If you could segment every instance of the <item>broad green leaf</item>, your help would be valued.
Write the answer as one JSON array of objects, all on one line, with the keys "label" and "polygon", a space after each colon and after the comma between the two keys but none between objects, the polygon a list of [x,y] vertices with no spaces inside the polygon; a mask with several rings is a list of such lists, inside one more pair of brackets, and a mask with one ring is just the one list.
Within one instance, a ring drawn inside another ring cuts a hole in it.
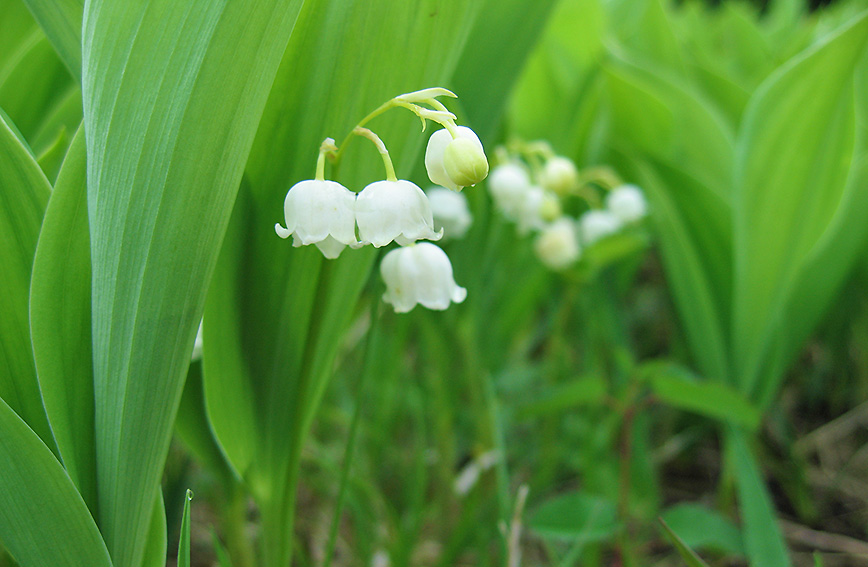
[{"label": "broad green leaf", "polygon": [[556,3],[542,36],[527,61],[520,77],[510,96],[509,119],[510,134],[519,136],[527,140],[542,139],[548,140],[558,152],[583,161],[588,147],[589,130],[598,119],[603,83],[600,79],[598,61],[604,57],[603,42],[606,24],[604,11],[600,3],[577,0],[567,0]]},{"label": "broad green leaf", "polygon": [[96,452],[100,526],[117,567],[139,567],[154,503],[151,489],[159,482],[207,288],[261,112],[299,10],[300,2],[261,1],[252,7],[244,3],[160,0],[135,5],[119,0],[87,0],[83,20],[83,63],[84,123],[87,134],[88,202],[91,240]]},{"label": "broad green leaf", "polygon": [[91,339],[91,288],[90,243],[86,191],[86,147],[83,129],[79,129],[73,140],[48,204],[34,259],[30,295],[31,336],[38,377],[44,403],[62,461],[68,473],[92,511],[96,516],[96,466],[94,428],[94,393]]},{"label": "broad green leaf", "polygon": [[0,0],[0,38],[0,73],[3,73],[10,60],[16,56],[19,46],[29,38],[38,28],[31,14],[24,3],[19,0]]},{"label": "broad green leaf", "polygon": [[4,401],[0,399],[0,536],[6,548],[22,567],[78,567],[84,565],[95,567],[111,567],[112,563],[100,534],[85,504],[63,468],[48,448]]},{"label": "broad green leaf", "polygon": [[704,562],[682,539],[661,517],[659,520],[667,536],[674,545],[679,554],[689,567],[708,567],[707,563]]},{"label": "broad green leaf", "polygon": [[[233,474],[211,430],[207,416],[204,396],[201,361],[190,365],[175,423],[175,431],[180,439],[194,456],[196,461],[211,474],[215,474],[224,484],[236,482]],[[227,239],[237,237],[237,233],[232,230],[230,220],[230,227],[227,231]]]},{"label": "broad green leaf", "polygon": [[720,381],[706,380],[697,380],[679,368],[661,368],[651,374],[650,379],[651,389],[663,402],[673,407],[692,412],[711,418],[736,424],[754,431],[761,421],[761,412],[739,393]]},{"label": "broad green leaf", "polygon": [[687,339],[701,374],[711,379],[722,381],[729,380],[729,351],[725,330],[729,315],[731,244],[729,233],[730,215],[729,206],[697,180],[673,167],[654,162],[638,163],[638,179],[649,199],[652,219],[658,234],[668,281],[673,293],[676,306],[686,329]]},{"label": "broad green leaf", "polygon": [[700,180],[721,198],[728,201],[733,159],[734,137],[725,120],[712,104],[708,103],[697,89],[682,79],[645,67],[633,65],[627,61],[617,60],[606,66],[606,75],[613,93],[618,97],[611,107],[615,123],[615,136],[627,140],[659,160],[679,164],[680,168]]},{"label": "broad green leaf", "polygon": [[854,147],[855,126],[852,77],[856,63],[862,55],[868,35],[868,16],[863,16],[816,47],[792,60],[767,80],[752,97],[739,138],[736,162],[734,214],[735,248],[734,310],[732,336],[738,378],[743,391],[755,396],[759,381],[770,379],[775,390],[781,375],[762,375],[763,358],[777,358],[779,348],[789,348],[776,334],[779,328],[774,314],[787,299],[787,292],[807,257],[825,236],[833,219],[843,204]]},{"label": "broad green leaf", "polygon": [[162,490],[158,487],[156,491],[156,496],[153,507],[145,549],[143,556],[142,567],[162,567],[166,566],[168,540],[166,510]]},{"label": "broad green leaf", "polygon": [[65,129],[61,129],[55,139],[37,158],[37,162],[51,185],[54,185],[56,179],[70,143],[70,138]]},{"label": "broad green leaf", "polygon": [[666,0],[618,0],[620,1],[607,3],[610,14],[610,20],[618,24],[613,28],[620,40],[632,55],[638,58],[655,71],[665,71],[679,75],[684,74],[684,61],[679,41],[675,34],[669,11],[670,2]]},{"label": "broad green leaf", "polygon": [[13,132],[8,123],[0,116],[0,264],[3,268],[0,272],[0,313],[0,345],[0,396],[50,447],[54,445],[40,394],[31,347],[28,305],[31,274],[38,237],[45,209],[50,193],[50,185],[35,160]]},{"label": "broad green leaf", "polygon": [[744,547],[741,534],[738,529],[729,519],[710,509],[696,504],[680,504],[664,511],[661,518],[670,529],[677,534],[682,543],[690,548],[706,548],[729,554],[744,555]]},{"label": "broad green leaf", "polygon": [[81,80],[81,56],[82,16],[85,0],[24,0],[28,7],[71,74],[79,83]]},{"label": "broad green leaf", "polygon": [[190,567],[191,558],[190,555],[190,513],[191,501],[193,497],[192,491],[187,490],[185,498],[183,511],[178,549],[177,567]]},{"label": "broad green leaf", "polygon": [[[555,4],[555,0],[541,0],[530,2],[523,0],[486,0],[481,7],[481,17],[475,18],[475,24],[467,39],[462,52],[450,50],[458,62],[452,81],[454,88],[460,95],[460,104],[475,131],[484,142],[493,138],[512,86],[519,74],[532,46],[536,43]],[[510,42],[504,42],[503,37],[510,37]]]},{"label": "broad green leaf", "polygon": [[542,537],[588,543],[604,541],[615,535],[619,528],[615,504],[606,498],[579,491],[575,491],[558,496],[542,504],[532,513],[527,523],[528,527]]},{"label": "broad green leaf", "polygon": [[771,499],[755,459],[749,448],[746,434],[735,427],[730,427],[727,432],[726,441],[727,460],[734,466],[737,490],[743,525],[742,533],[746,552],[751,565],[766,567],[789,567],[791,564]]},{"label": "broad green leaf", "polygon": [[35,136],[47,114],[65,94],[73,81],[64,65],[58,58],[52,47],[39,30],[35,30],[25,43],[21,45],[4,69],[0,69],[0,104],[32,145]]},{"label": "broad green leaf", "polygon": [[[341,339],[375,257],[375,250],[345,250],[336,261],[325,261],[315,247],[296,248],[274,235],[274,223],[283,220],[283,200],[292,184],[312,177],[320,141],[329,136],[340,142],[363,116],[393,96],[422,88],[445,85],[453,73],[460,44],[469,31],[478,6],[475,2],[434,5],[426,1],[380,4],[361,1],[325,0],[306,3],[292,38],[277,77],[247,167],[251,199],[236,242],[227,241],[210,289],[204,324],[204,370],[206,402],[213,429],[230,463],[248,484],[263,513],[263,533],[266,563],[288,564],[291,553],[293,505],[301,447],[330,376]],[[417,166],[426,136],[419,133],[419,119],[398,108],[366,125],[379,134],[390,149],[399,174],[405,176]],[[355,191],[385,175],[375,151],[364,139],[351,140],[336,172],[326,172]]]},{"label": "broad green leaf", "polygon": [[76,132],[82,121],[82,99],[80,87],[76,84],[70,84],[65,93],[60,94],[53,99],[53,104],[45,109],[38,128],[32,137],[32,146],[35,152],[40,153],[44,152],[47,147],[55,141],[61,132],[65,132],[70,135]]},{"label": "broad green leaf", "polygon": [[829,308],[854,264],[864,252],[864,244],[868,235],[868,223],[863,222],[863,212],[868,209],[868,155],[864,154],[860,158],[855,157],[842,201],[824,234],[807,256],[787,288],[770,319],[770,329],[776,329],[767,335],[763,354],[758,371],[763,378],[758,381],[756,393],[758,405],[765,407],[773,401],[778,390],[781,377]]},{"label": "broad green leaf", "polygon": [[607,394],[607,388],[605,380],[599,376],[593,375],[575,379],[567,383],[550,388],[543,398],[529,402],[519,408],[519,415],[537,416],[542,415],[551,415],[589,405],[597,405],[604,401]]}]

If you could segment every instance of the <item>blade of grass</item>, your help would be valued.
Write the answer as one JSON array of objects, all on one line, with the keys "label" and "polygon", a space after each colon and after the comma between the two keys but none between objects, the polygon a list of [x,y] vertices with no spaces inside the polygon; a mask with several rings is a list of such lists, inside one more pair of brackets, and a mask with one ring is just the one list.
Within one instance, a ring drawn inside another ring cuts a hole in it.
[{"label": "blade of grass", "polygon": [[192,491],[187,490],[185,498],[181,526],[177,560],[177,567],[190,567],[191,560],[190,553],[190,513],[191,501],[193,497]]}]

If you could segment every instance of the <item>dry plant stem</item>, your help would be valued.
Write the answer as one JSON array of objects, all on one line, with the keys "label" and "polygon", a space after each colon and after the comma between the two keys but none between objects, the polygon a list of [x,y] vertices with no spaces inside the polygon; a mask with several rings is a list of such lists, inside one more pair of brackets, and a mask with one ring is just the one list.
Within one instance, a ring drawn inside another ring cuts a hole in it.
[{"label": "dry plant stem", "polygon": [[512,519],[509,530],[507,545],[508,555],[507,567],[519,567],[521,563],[521,553],[520,542],[522,527],[521,521],[527,497],[529,490],[528,486],[523,484],[519,487]]},{"label": "dry plant stem", "polygon": [[791,542],[813,548],[836,553],[840,553],[864,560],[868,559],[868,543],[849,537],[838,534],[814,530],[802,525],[780,519],[779,524],[783,530],[787,539]]}]

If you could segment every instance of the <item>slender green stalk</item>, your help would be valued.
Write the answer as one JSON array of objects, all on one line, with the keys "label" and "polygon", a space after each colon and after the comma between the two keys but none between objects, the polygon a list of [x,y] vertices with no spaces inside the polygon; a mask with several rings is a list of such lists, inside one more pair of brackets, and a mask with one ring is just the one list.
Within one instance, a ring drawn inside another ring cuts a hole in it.
[{"label": "slender green stalk", "polygon": [[349,484],[349,475],[353,459],[354,449],[358,434],[362,406],[365,399],[365,390],[369,375],[373,373],[373,369],[376,363],[372,354],[378,338],[379,320],[377,312],[380,302],[378,295],[374,294],[371,302],[370,315],[370,327],[367,337],[363,356],[361,377],[358,386],[358,393],[349,432],[342,465],[340,479],[340,485],[325,553],[323,567],[330,567],[334,551],[343,508]]}]

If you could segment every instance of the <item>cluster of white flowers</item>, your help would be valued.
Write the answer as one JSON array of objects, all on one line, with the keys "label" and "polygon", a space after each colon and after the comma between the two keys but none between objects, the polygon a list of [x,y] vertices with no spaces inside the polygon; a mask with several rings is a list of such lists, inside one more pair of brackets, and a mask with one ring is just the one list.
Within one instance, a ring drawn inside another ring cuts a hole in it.
[{"label": "cluster of white flowers", "polygon": [[[386,168],[386,179],[372,183],[356,193],[337,182],[325,179],[325,162],[327,155],[338,160],[340,152],[333,139],[327,138],[320,147],[315,179],[300,181],[288,190],[284,203],[285,227],[275,223],[275,231],[282,238],[293,237],[293,246],[316,245],[327,259],[336,259],[347,246],[354,248],[370,245],[379,248],[394,242],[401,246],[385,254],[380,270],[387,289],[382,298],[398,312],[408,312],[418,303],[430,309],[444,310],[453,302],[460,303],[466,296],[466,291],[454,282],[450,260],[443,250],[431,243],[415,243],[420,240],[438,241],[445,233],[451,238],[460,238],[471,224],[471,217],[464,197],[454,192],[482,181],[488,175],[488,162],[481,143],[472,129],[454,124],[455,117],[434,97],[443,95],[456,96],[444,89],[435,88],[397,96],[366,117],[352,133],[367,138],[377,146]],[[428,196],[415,182],[397,179],[388,151],[380,138],[361,124],[392,107],[407,107],[421,118],[436,121],[445,127],[430,136],[425,157],[425,164],[431,181],[442,188],[429,190]],[[428,103],[434,110],[422,107],[417,103]]]},{"label": "cluster of white flowers", "polygon": [[[584,180],[570,158],[555,155],[545,142],[522,145],[518,151],[510,154],[499,148],[503,160],[492,171],[488,181],[489,191],[496,207],[506,218],[516,223],[519,234],[524,235],[535,231],[534,249],[541,262],[553,270],[564,270],[580,259],[583,248],[618,232],[626,225],[637,222],[647,214],[647,204],[644,196],[638,187],[621,183],[610,175],[598,180],[592,176]],[[565,200],[573,198],[582,199],[587,210],[577,219],[563,213]],[[597,186],[607,191],[604,202],[599,199],[591,185]]]}]

